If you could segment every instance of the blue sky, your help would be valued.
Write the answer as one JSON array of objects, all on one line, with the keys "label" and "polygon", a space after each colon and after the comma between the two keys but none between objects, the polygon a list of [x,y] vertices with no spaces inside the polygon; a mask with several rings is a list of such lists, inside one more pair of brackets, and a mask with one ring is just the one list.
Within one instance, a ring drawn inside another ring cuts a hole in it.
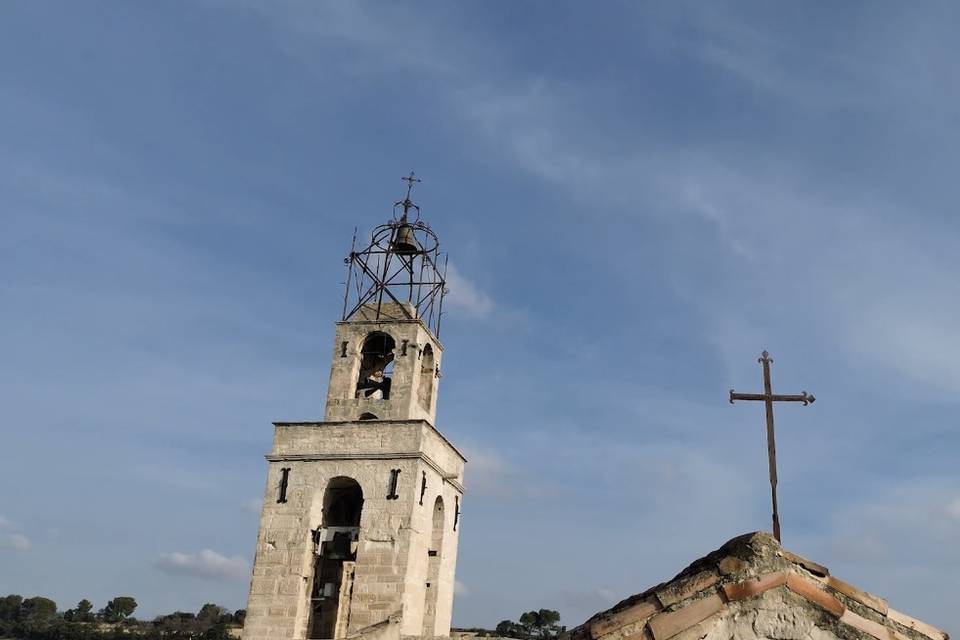
[{"label": "blue sky", "polygon": [[957,412],[960,387],[960,217],[957,8],[946,3],[442,3],[204,1],[88,3],[23,1],[0,8],[0,420],[0,592],[49,595],[65,609],[86,596],[99,607],[116,594],[135,595],[143,617],[213,601],[236,609],[244,604],[273,421],[321,418],[345,255],[355,226],[363,233],[387,219],[411,168],[424,177],[416,198],[450,254],[453,269],[437,427],[469,455],[454,623],[487,626],[531,608],[558,608],[568,625],[670,576],[735,534],[770,527],[761,407],[726,403],[728,389],[759,390],[758,352],[772,351],[776,389],[816,393],[816,405],[779,408],[780,497],[786,545],[899,608],[957,634],[960,518]]}]

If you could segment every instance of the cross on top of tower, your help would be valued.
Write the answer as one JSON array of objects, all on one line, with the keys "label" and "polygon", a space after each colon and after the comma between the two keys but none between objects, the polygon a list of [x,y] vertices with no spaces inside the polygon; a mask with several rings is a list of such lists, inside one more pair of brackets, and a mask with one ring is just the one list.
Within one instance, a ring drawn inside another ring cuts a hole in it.
[{"label": "cross on top of tower", "polygon": [[412,170],[408,176],[402,178],[400,179],[408,183],[407,192],[404,200],[395,203],[394,207],[401,206],[403,207],[403,212],[400,220],[404,222],[407,220],[409,209],[416,209],[419,216],[420,208],[413,203],[410,198],[413,187],[415,183],[423,182],[421,178],[416,177],[415,173]]},{"label": "cross on top of tower", "polygon": [[422,179],[416,177],[414,172],[411,171],[410,175],[402,178],[400,178],[408,183],[408,188],[406,196],[408,200],[409,199],[413,185],[416,183],[422,182]]}]

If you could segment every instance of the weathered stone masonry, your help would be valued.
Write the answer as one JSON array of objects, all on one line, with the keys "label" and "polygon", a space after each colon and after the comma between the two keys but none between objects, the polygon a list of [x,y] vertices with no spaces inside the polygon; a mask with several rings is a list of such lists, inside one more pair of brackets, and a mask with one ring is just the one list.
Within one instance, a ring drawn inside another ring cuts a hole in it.
[{"label": "weathered stone masonry", "polygon": [[[337,323],[324,422],[275,423],[275,437],[271,452],[243,639],[250,640],[273,638],[340,638],[370,631],[381,635],[383,628],[404,636],[449,636],[459,526],[454,527],[456,505],[462,501],[464,458],[434,427],[442,346],[412,309],[384,303],[378,316],[363,308],[346,321]],[[283,469],[288,469],[285,502],[278,502]]]}]

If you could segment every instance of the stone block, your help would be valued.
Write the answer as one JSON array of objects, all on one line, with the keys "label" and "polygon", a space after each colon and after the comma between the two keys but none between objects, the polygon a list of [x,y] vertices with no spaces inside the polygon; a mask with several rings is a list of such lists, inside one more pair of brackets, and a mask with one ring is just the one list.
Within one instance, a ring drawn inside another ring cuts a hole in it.
[{"label": "stone block", "polygon": [[302,580],[297,578],[282,578],[279,583],[279,595],[296,595],[299,593]]},{"label": "stone block", "polygon": [[725,556],[718,564],[718,569],[722,575],[731,575],[739,573],[743,571],[749,567],[749,564],[735,556]]},{"label": "stone block", "polygon": [[274,578],[264,577],[265,578],[256,577],[251,582],[251,586],[250,591],[251,595],[257,595],[261,596],[275,594],[277,582]]}]

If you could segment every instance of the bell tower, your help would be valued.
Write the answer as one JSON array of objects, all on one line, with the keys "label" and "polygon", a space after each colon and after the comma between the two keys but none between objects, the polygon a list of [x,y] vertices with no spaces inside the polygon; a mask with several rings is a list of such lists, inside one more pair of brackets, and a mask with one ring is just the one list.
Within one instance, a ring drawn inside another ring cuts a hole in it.
[{"label": "bell tower", "polygon": [[258,535],[243,640],[290,639],[337,639],[360,635],[371,638],[430,637],[449,636],[465,458],[435,427],[437,393],[443,349],[439,339],[447,262],[435,233],[420,218],[420,209],[411,200],[412,187],[420,180],[410,173],[405,198],[394,205],[394,218],[374,230],[369,243],[358,251],[356,238],[346,262],[348,272],[341,319],[336,325],[324,420],[319,422],[276,422],[268,467],[266,491]]}]

